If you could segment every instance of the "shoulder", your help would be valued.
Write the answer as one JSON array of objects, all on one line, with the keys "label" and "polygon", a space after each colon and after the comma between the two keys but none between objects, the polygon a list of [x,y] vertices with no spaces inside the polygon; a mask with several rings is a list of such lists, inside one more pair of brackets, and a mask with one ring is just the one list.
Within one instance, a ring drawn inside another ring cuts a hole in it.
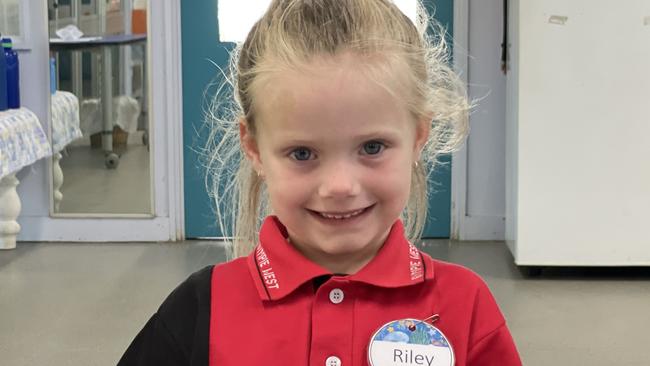
[{"label": "shoulder", "polygon": [[434,270],[432,284],[442,300],[447,306],[447,310],[454,314],[454,319],[466,319],[469,331],[467,344],[471,347],[486,337],[502,328],[507,333],[506,321],[488,285],[482,277],[470,269],[460,265],[439,260],[430,259]]},{"label": "shoulder", "polygon": [[219,299],[219,307],[239,306],[243,302],[247,302],[253,299],[259,299],[257,287],[252,270],[256,270],[255,265],[250,263],[250,257],[240,257],[224,263],[219,264],[215,266],[212,275],[211,287],[213,299]]},{"label": "shoulder", "polygon": [[214,265],[209,265],[197,271],[192,274],[174,289],[160,307],[159,312],[162,316],[169,312],[176,312],[176,309],[181,309],[196,308],[204,302],[209,300],[210,281]]},{"label": "shoulder", "polygon": [[434,279],[439,285],[451,285],[451,288],[461,288],[467,291],[479,291],[487,288],[487,284],[481,276],[472,270],[461,265],[440,260],[434,259],[428,256],[427,256],[431,265],[433,266]]},{"label": "shoulder", "polygon": [[206,335],[206,330],[203,325],[209,319],[211,296],[211,290],[210,285],[212,272],[215,265],[209,265],[193,273],[175,288],[168,296],[160,306],[156,314],[159,322],[173,337],[183,344],[184,348],[192,348],[191,342],[198,333]]},{"label": "shoulder", "polygon": [[229,261],[215,265],[213,274],[216,276],[221,276],[223,275],[227,276],[240,275],[244,274],[248,275],[248,257],[240,257]]},{"label": "shoulder", "polygon": [[195,308],[202,308],[210,305],[212,281],[213,275],[225,280],[229,283],[236,283],[241,281],[243,276],[249,277],[246,258],[242,257],[226,262],[207,266],[193,273],[173,290],[159,309],[159,313],[176,312],[180,309],[184,309],[189,310]]},{"label": "shoulder", "polygon": [[205,294],[206,290],[209,290],[213,275],[226,276],[240,273],[247,272],[246,258],[238,258],[231,261],[207,266],[193,273],[175,288],[168,297],[166,301],[172,302],[185,301],[189,299],[200,300]]},{"label": "shoulder", "polygon": [[[477,311],[490,309],[490,312],[498,312],[498,308],[495,300],[486,281],[478,274],[472,270],[459,264],[451,263],[439,260],[431,259],[431,264],[433,268],[433,277],[429,284],[441,295],[444,296],[445,301],[452,303],[459,308],[464,308],[465,311],[473,313]],[[497,318],[501,318],[500,313]]]},{"label": "shoulder", "polygon": [[473,314],[480,313],[487,313],[492,315],[502,323],[503,319],[497,303],[486,281],[478,274],[472,270],[461,265],[432,259],[434,275],[432,284],[437,291],[444,295],[445,299],[468,312]]},{"label": "shoulder", "polygon": [[213,270],[216,265],[209,265],[191,274],[179,287],[190,289],[196,289],[202,285],[205,281],[209,281]]},{"label": "shoulder", "polygon": [[210,280],[213,266],[207,266],[191,275],[176,287],[167,297],[135,338],[117,365],[124,366],[188,364],[194,365],[207,364],[208,354],[208,349],[210,298]]}]

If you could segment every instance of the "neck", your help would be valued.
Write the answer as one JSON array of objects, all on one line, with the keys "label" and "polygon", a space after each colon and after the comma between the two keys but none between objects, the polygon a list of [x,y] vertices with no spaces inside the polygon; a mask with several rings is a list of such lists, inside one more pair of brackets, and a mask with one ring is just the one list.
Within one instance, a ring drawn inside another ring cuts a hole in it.
[{"label": "neck", "polygon": [[334,256],[330,258],[324,258],[320,256],[316,259],[311,257],[305,253],[302,253],[310,260],[334,274],[349,275],[357,273],[359,271],[373,259],[379,248],[371,254],[363,257],[351,256],[345,256],[342,258]]}]

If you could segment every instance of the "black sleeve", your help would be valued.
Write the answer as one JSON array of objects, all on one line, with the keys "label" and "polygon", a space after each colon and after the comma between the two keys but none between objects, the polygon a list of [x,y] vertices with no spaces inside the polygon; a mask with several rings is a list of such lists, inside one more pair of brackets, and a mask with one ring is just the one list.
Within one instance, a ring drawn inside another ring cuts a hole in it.
[{"label": "black sleeve", "polygon": [[193,274],[172,292],[135,338],[118,363],[117,366],[142,366],[146,365],[167,366],[208,366],[208,358],[209,326],[210,316],[210,295],[212,266],[208,266]]}]

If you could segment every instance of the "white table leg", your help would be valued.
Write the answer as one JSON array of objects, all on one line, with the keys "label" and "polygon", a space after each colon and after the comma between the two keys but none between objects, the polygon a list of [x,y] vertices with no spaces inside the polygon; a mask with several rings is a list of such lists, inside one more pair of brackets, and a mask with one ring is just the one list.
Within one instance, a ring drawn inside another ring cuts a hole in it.
[{"label": "white table leg", "polygon": [[0,179],[0,250],[5,249],[12,249],[16,247],[16,238],[20,230],[20,225],[16,222],[21,210],[21,203],[16,188],[19,183],[19,181],[14,174],[13,174]]},{"label": "white table leg", "polygon": [[102,63],[103,75],[101,101],[103,114],[102,146],[105,153],[105,164],[108,169],[115,169],[119,163],[119,157],[115,152],[113,148],[113,93],[112,86],[113,82],[112,73],[112,65],[111,46],[103,46],[103,52]]},{"label": "white table leg", "polygon": [[78,96],[83,96],[82,73],[82,51],[71,51],[72,63],[72,93]]},{"label": "white table leg", "polygon": [[113,152],[113,143],[112,139],[113,135],[113,94],[112,61],[111,46],[105,46],[102,50],[102,68],[103,74],[101,98],[103,117],[102,148],[107,154]]},{"label": "white table leg", "polygon": [[62,170],[60,166],[60,161],[62,157],[61,153],[56,153],[53,157],[52,163],[53,173],[53,190],[54,208],[54,212],[59,212],[60,203],[61,203],[63,196],[60,190],[64,180],[63,174]]}]

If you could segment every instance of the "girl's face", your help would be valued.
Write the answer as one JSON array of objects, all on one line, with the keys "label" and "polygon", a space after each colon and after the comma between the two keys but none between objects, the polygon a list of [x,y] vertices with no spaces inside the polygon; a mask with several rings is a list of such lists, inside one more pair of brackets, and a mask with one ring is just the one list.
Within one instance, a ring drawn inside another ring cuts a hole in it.
[{"label": "girl's face", "polygon": [[414,121],[404,104],[393,97],[384,89],[363,75],[355,57],[339,57],[336,62],[313,64],[310,74],[287,72],[276,75],[255,92],[257,112],[255,137],[251,135],[243,121],[240,127],[243,148],[256,169],[263,176],[266,183],[273,212],[286,227],[290,242],[309,259],[334,273],[355,273],[371,260],[383,243],[392,225],[398,218],[406,205],[410,190],[412,168],[428,136],[428,123]]}]

